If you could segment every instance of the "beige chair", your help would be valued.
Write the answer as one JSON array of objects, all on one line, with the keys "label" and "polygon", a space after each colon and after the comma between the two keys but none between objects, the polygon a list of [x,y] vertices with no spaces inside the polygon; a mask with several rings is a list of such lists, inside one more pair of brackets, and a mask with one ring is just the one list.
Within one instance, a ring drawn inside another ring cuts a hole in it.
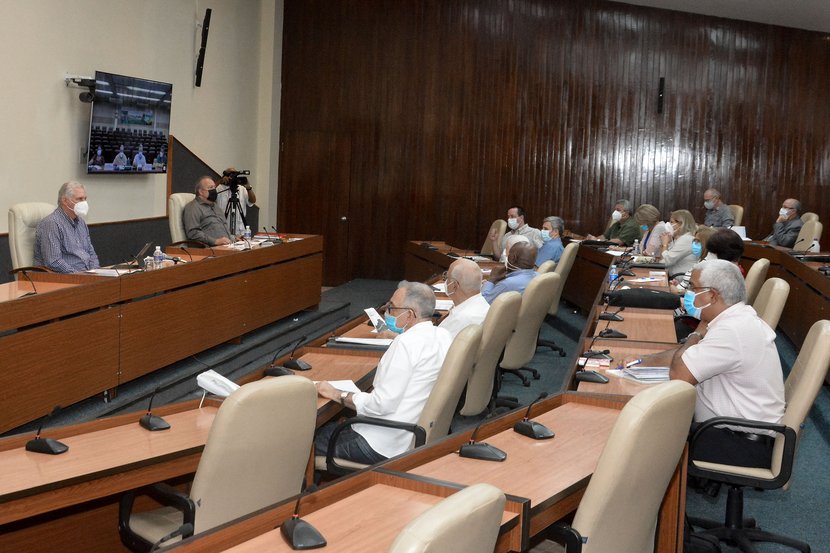
[{"label": "beige chair", "polygon": [[730,204],[729,207],[732,212],[734,220],[733,226],[741,226],[743,218],[744,212],[744,207],[740,205],[736,204]]},{"label": "beige chair", "polygon": [[470,376],[468,380],[464,404],[460,411],[460,415],[469,416],[478,415],[492,407],[494,382],[498,363],[507,342],[515,329],[523,297],[516,291],[501,293],[492,303],[485,319],[482,324],[482,338]]},{"label": "beige chair", "polygon": [[745,303],[748,305],[753,305],[762,285],[765,281],[770,264],[769,259],[762,258],[755,261],[747,272],[745,279],[746,295],[746,299]]},{"label": "beige chair", "polygon": [[540,265],[537,269],[538,274],[543,274],[551,272],[555,270],[557,263],[552,260],[547,260]]},{"label": "beige chair", "polygon": [[341,423],[332,435],[328,455],[315,457],[315,468],[336,475],[343,475],[366,467],[367,465],[337,458],[332,455],[337,438],[343,429],[357,423],[404,429],[414,433],[410,447],[419,447],[444,437],[449,433],[450,424],[465,384],[469,378],[482,337],[482,325],[469,325],[456,336],[447,353],[437,380],[416,424],[398,422],[362,416],[353,417]]},{"label": "beige chair", "polygon": [[501,251],[497,253],[493,251],[491,242],[489,238],[491,232],[495,229],[497,232],[498,238],[497,243],[500,243],[507,229],[507,222],[501,219],[497,219],[492,223],[480,252],[481,256],[486,256],[501,255]]},{"label": "beige chair", "polygon": [[790,285],[784,280],[780,278],[774,277],[766,280],[752,305],[759,316],[762,319],[774,330],[776,328],[790,291]]},{"label": "beige chair", "polygon": [[498,536],[505,502],[505,495],[501,490],[489,484],[479,483],[468,487],[443,500],[413,520],[400,532],[387,553],[489,553],[494,550]]},{"label": "beige chair", "polygon": [[[298,375],[264,379],[244,385],[225,399],[218,411],[210,429],[205,446],[188,496],[165,484],[154,485],[147,492],[165,505],[177,505],[146,512],[132,513],[135,491],[122,496],[119,514],[119,530],[123,544],[136,551],[147,551],[163,537],[187,524],[192,525],[183,537],[200,533],[285,499],[300,492],[312,444],[317,412],[317,393],[312,381]],[[163,544],[168,545],[180,540],[174,537]]]},{"label": "beige chair", "polygon": [[560,523],[551,528],[547,536],[566,541],[567,553],[603,553],[607,552],[650,553],[654,552],[654,536],[661,502],[683,452],[694,410],[696,395],[694,387],[678,379],[651,387],[635,395],[623,408],[613,428],[570,527]]},{"label": "beige chair", "polygon": [[823,224],[817,219],[804,223],[793,246],[793,251],[803,252],[808,250],[812,245],[814,239],[820,239],[823,231]]},{"label": "beige chair", "polygon": [[56,205],[40,202],[32,202],[30,203],[19,203],[10,207],[8,217],[9,244],[13,268],[33,266],[36,227],[39,222],[56,209]]},{"label": "beige chair", "polygon": [[[550,307],[547,314],[548,317],[555,317],[558,311],[561,300],[561,296],[578,251],[579,243],[570,243],[565,249],[556,267],[555,271],[560,277],[560,286],[558,286],[552,299]],[[566,354],[565,350],[552,341],[539,338],[537,341],[537,346],[548,347],[555,351],[558,351],[560,356],[564,357]]]},{"label": "beige chair", "polygon": [[169,196],[168,201],[168,216],[171,238],[171,242],[180,242],[187,239],[182,217],[184,208],[187,204],[195,199],[195,194],[191,193],[174,193]]},{"label": "beige chair", "polygon": [[[804,551],[809,551],[809,545],[800,541],[766,532],[755,526],[744,527],[743,498],[743,486],[765,489],[788,488],[791,477],[794,460],[803,423],[821,389],[830,365],[830,320],[819,320],[813,324],[785,383],[785,395],[786,411],[779,425],[731,418],[717,418],[708,420],[697,430],[690,443],[690,455],[689,474],[729,485],[725,522],[703,520],[690,517],[692,526],[705,528],[704,532],[714,536],[723,541],[728,540],[737,544],[742,551],[748,552],[755,551],[750,542],[771,542],[783,544]],[[772,430],[776,432],[771,464],[770,468],[747,468],[694,460],[694,447],[697,437],[709,427],[729,423],[752,428]]]},{"label": "beige chair", "polygon": [[806,223],[810,221],[818,221],[819,217],[816,213],[812,212],[805,212],[800,217],[803,223]]},{"label": "beige chair", "polygon": [[563,282],[558,273],[554,272],[533,277],[522,295],[522,300],[515,331],[510,337],[506,345],[503,357],[499,365],[502,374],[507,373],[514,374],[520,378],[525,386],[530,386],[529,380],[521,371],[529,371],[535,380],[540,378],[538,371],[524,366],[530,362],[535,354],[540,327],[558,289]]}]

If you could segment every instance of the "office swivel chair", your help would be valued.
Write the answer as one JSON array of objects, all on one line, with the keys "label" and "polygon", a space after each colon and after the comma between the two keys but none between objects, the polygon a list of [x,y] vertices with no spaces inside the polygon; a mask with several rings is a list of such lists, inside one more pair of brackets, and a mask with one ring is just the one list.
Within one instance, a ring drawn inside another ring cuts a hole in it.
[{"label": "office swivel chair", "polygon": [[484,243],[480,251],[481,256],[491,256],[495,255],[497,257],[501,255],[501,252],[493,252],[492,244],[489,238],[490,232],[496,229],[498,238],[497,243],[500,243],[507,229],[507,222],[501,219],[496,219],[491,225]]},{"label": "office swivel chair", "polygon": [[758,315],[762,319],[774,330],[777,325],[784,307],[785,307],[790,290],[790,285],[782,279],[774,277],[766,280],[752,305]]},{"label": "office swivel chair", "polygon": [[171,238],[171,242],[180,242],[187,239],[184,227],[183,220],[183,212],[184,208],[187,204],[195,199],[195,194],[191,193],[174,193],[169,196],[168,201],[168,219]]},{"label": "office swivel chair", "polygon": [[798,252],[805,252],[811,247],[814,239],[820,239],[823,231],[823,224],[817,219],[805,222],[793,246],[793,251]]},{"label": "office swivel chair", "polygon": [[[725,417],[718,417],[705,422],[696,432],[690,442],[690,456],[689,471],[690,475],[729,485],[725,519],[725,523],[689,517],[692,527],[705,528],[703,532],[735,545],[747,553],[756,552],[752,542],[770,542],[782,544],[804,552],[810,552],[810,546],[803,542],[764,531],[757,527],[753,519],[745,519],[743,513],[743,487],[749,486],[762,489],[788,488],[800,433],[805,419],[822,386],[830,365],[830,320],[820,320],[813,324],[785,383],[786,411],[780,424],[772,424]],[[776,431],[776,435],[770,468],[749,468],[699,461],[695,460],[695,445],[700,435],[709,428],[726,424]]]},{"label": "office swivel chair", "polygon": [[327,456],[315,456],[315,468],[337,476],[344,475],[365,468],[367,465],[334,457],[335,445],[341,432],[353,424],[366,424],[409,431],[414,435],[410,447],[416,448],[430,443],[447,435],[464,386],[468,379],[482,338],[482,325],[470,325],[462,330],[454,339],[448,351],[435,384],[416,424],[362,416],[356,416],[341,422],[331,435]]},{"label": "office swivel chair", "polygon": [[498,536],[505,502],[505,495],[501,490],[489,484],[479,483],[468,487],[443,500],[413,520],[400,532],[387,553],[456,553],[463,552],[488,553],[494,550]]},{"label": "office swivel chair", "polygon": [[[283,500],[300,492],[311,449],[317,414],[317,393],[312,381],[298,375],[260,380],[244,385],[224,400],[212,424],[189,494],[184,494],[166,484],[156,484],[146,490],[148,494],[167,506],[147,512],[132,513],[136,492],[129,492],[121,498],[119,513],[119,531],[123,544],[134,551],[149,551],[169,534],[190,525],[183,538],[200,533]],[[177,542],[180,538],[176,537],[160,544],[164,546]]]},{"label": "office swivel chair", "polygon": [[[557,315],[563,290],[567,283],[568,277],[575,260],[579,246],[576,242],[568,244],[565,248],[561,257],[555,268],[555,272],[560,276],[561,283],[553,297],[547,314],[544,319],[550,322]],[[565,350],[552,341],[539,338],[537,341],[537,346],[550,347],[553,351],[557,351],[562,358],[566,355]]]},{"label": "office swivel chair", "polygon": [[653,553],[655,532],[660,505],[683,452],[694,410],[696,395],[695,388],[686,382],[675,380],[651,387],[634,396],[623,408],[604,448],[571,525],[557,523],[547,530],[547,538],[565,542],[567,553],[603,553],[608,552]]},{"label": "office swivel chair", "polygon": [[19,203],[10,207],[8,214],[9,245],[11,254],[12,265],[13,269],[32,266],[33,262],[36,227],[42,219],[52,213],[56,209],[56,205],[40,202],[33,202],[29,203]]},{"label": "office swivel chair", "polygon": [[745,304],[749,305],[753,305],[756,298],[761,287],[765,281],[770,264],[770,260],[762,258],[755,261],[748,271],[745,278],[746,296]]},{"label": "office swivel chair", "polygon": [[812,220],[818,221],[819,217],[816,213],[812,212],[804,212],[800,217],[803,223],[807,223],[809,221],[814,221]]},{"label": "office swivel chair", "polygon": [[728,208],[729,207],[733,214],[734,221],[733,226],[741,226],[744,214],[744,207],[740,205],[736,204],[729,204]]}]

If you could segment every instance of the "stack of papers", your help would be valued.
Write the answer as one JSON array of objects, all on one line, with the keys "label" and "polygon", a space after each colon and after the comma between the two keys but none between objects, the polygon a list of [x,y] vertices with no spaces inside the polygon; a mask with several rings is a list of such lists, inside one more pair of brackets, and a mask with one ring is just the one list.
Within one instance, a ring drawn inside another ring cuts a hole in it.
[{"label": "stack of papers", "polygon": [[465,258],[473,261],[478,263],[483,262],[491,262],[494,260],[490,257],[488,257],[477,255],[469,255],[467,256],[462,256]]},{"label": "stack of papers", "polygon": [[635,367],[625,368],[621,369],[624,377],[640,382],[647,383],[669,381],[669,367],[658,367],[636,366]]},{"label": "stack of papers", "polygon": [[442,311],[447,311],[451,309],[454,305],[452,300],[436,300],[435,310]]}]

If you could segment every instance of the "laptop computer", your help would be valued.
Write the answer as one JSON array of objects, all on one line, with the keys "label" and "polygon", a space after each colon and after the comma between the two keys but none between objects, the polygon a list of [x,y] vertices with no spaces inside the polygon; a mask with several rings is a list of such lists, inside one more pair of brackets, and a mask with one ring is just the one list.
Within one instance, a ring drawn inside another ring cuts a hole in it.
[{"label": "laptop computer", "polygon": [[144,244],[144,245],[133,258],[133,262],[122,263],[114,265],[113,264],[113,268],[117,270],[126,270],[135,268],[140,267],[141,261],[146,255],[152,247],[152,242],[148,242]]}]

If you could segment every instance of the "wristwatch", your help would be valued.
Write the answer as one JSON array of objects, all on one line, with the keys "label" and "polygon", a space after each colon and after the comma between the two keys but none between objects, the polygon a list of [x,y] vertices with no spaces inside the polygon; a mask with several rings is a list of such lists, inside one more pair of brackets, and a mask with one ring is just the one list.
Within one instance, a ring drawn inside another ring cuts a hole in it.
[{"label": "wristwatch", "polygon": [[345,407],[346,406],[345,402],[349,394],[350,393],[345,391],[340,393],[340,401],[341,405]]},{"label": "wristwatch", "polygon": [[693,335],[697,336],[700,339],[698,340],[702,340],[703,336],[698,332],[697,331],[693,331],[687,336],[690,337]]}]

